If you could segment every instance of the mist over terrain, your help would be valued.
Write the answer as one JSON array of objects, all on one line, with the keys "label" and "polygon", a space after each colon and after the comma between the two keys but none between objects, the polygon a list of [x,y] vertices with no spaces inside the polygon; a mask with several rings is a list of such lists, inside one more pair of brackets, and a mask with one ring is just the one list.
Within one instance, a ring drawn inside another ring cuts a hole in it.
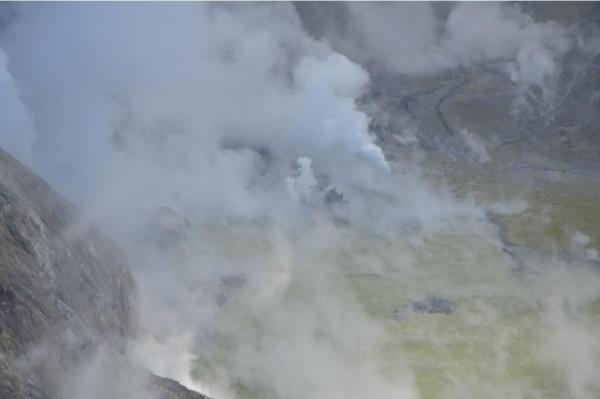
[{"label": "mist over terrain", "polygon": [[[6,3],[0,4],[0,146],[40,176],[81,210],[66,237],[96,226],[121,250],[132,276],[131,325],[124,329],[125,342],[81,349],[79,366],[63,368],[61,350],[52,340],[42,340],[11,361],[48,385],[49,399],[168,398],[142,384],[148,371],[215,399],[486,398],[600,398],[600,78],[600,9],[593,3]],[[95,250],[84,247],[82,259],[95,259]],[[44,252],[33,246],[31,252],[41,259]]]}]

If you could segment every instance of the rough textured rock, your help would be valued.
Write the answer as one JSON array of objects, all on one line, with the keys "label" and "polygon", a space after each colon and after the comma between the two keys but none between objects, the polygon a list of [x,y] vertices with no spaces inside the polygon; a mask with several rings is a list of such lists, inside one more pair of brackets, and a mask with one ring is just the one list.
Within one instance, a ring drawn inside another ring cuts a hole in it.
[{"label": "rough textured rock", "polygon": [[437,297],[428,297],[423,300],[411,303],[412,310],[419,313],[440,314],[445,314],[447,315],[453,313],[457,310],[457,306],[456,302],[448,299]]},{"label": "rough textured rock", "polygon": [[182,385],[177,382],[170,379],[155,376],[151,376],[149,385],[152,392],[162,399],[207,399],[205,396],[187,389]]},{"label": "rough textured rock", "polygon": [[391,319],[397,321],[403,321],[407,319],[412,315],[417,314],[440,314],[449,315],[456,312],[458,308],[457,304],[454,300],[433,296],[429,296],[421,300],[413,302],[399,309],[392,312]]},{"label": "rough textured rock", "polygon": [[[61,388],[56,386],[55,370],[74,367],[101,345],[119,353],[135,329],[132,301],[134,297],[134,284],[123,256],[97,229],[80,221],[77,209],[38,177],[0,148],[0,398],[53,398]],[[198,398],[202,397],[169,380],[152,377],[149,381],[149,390],[157,392],[156,398]]]},{"label": "rough textured rock", "polygon": [[133,284],[123,256],[92,226],[77,225],[77,209],[6,153],[0,150],[0,285],[2,328],[2,339],[0,345],[6,354],[23,352],[27,344],[38,339],[50,329],[60,326],[66,328],[81,346],[97,341],[126,336],[133,328],[130,299],[133,292]]},{"label": "rough textured rock", "polygon": [[[119,348],[133,329],[131,306],[133,283],[122,255],[92,226],[78,225],[77,210],[50,187],[4,151],[0,150],[0,337],[1,363],[0,391],[8,392],[2,397],[36,397],[30,393],[18,391],[27,387],[15,373],[10,376],[13,366],[7,362],[29,356],[35,345],[43,345],[49,349],[48,357],[67,362],[86,349],[104,341]],[[39,375],[27,378],[43,380],[44,372],[40,371]]]}]

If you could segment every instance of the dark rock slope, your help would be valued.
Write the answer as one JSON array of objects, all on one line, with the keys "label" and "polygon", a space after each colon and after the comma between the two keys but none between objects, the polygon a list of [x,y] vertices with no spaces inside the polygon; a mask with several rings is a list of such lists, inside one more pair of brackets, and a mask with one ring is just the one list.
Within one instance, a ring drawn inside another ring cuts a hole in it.
[{"label": "dark rock slope", "polygon": [[[114,246],[94,227],[79,223],[77,209],[10,155],[0,149],[0,398],[54,398],[62,388],[57,370],[64,370],[83,361],[99,347],[108,348],[116,354],[123,351],[127,339],[133,332],[135,325],[132,307],[134,296],[134,284],[124,258]],[[147,379],[148,389],[157,398],[200,398],[175,382],[156,377]]]}]

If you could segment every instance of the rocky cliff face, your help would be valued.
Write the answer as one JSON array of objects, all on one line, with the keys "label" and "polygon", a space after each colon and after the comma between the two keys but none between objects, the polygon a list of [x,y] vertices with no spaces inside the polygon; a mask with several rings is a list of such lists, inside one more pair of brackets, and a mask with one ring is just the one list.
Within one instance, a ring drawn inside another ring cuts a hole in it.
[{"label": "rocky cliff face", "polygon": [[[77,209],[39,178],[4,151],[0,149],[0,398],[42,398],[63,397],[64,370],[89,363],[88,359],[101,347],[117,355],[124,350],[127,339],[133,334],[135,326],[132,304],[135,297],[134,284],[125,260],[116,247],[94,227],[80,223]],[[148,395],[159,398],[201,398],[175,382],[156,377],[146,378]]]}]

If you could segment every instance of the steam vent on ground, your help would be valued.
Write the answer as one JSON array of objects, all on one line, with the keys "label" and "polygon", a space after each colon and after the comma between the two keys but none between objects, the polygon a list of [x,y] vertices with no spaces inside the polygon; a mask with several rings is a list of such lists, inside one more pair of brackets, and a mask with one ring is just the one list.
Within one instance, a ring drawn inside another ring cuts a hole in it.
[{"label": "steam vent on ground", "polygon": [[600,399],[600,5],[595,2],[382,2],[197,2],[175,3],[0,2],[0,399]]}]

